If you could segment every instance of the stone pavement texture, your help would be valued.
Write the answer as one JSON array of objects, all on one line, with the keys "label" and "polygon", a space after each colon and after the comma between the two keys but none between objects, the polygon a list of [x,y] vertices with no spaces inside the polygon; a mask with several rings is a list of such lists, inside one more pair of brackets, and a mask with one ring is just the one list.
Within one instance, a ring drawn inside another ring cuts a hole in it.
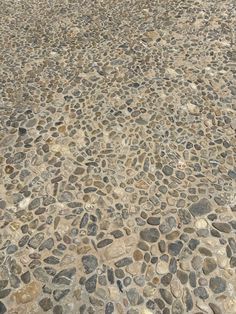
[{"label": "stone pavement texture", "polygon": [[0,314],[68,314],[113,314],[236,314],[236,309],[236,48],[235,44],[236,4],[234,0],[134,0],[47,0],[1,0],[0,5],[0,258]]}]

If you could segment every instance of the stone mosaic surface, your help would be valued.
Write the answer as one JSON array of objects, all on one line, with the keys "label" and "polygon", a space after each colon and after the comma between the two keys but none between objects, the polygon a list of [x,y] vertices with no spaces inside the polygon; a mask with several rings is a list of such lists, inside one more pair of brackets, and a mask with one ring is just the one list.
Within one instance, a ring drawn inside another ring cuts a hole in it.
[{"label": "stone mosaic surface", "polygon": [[5,0],[0,2],[0,279],[0,314],[82,313],[123,314],[236,314],[236,136],[236,56],[235,41],[236,7],[235,1],[126,0],[54,0]]}]

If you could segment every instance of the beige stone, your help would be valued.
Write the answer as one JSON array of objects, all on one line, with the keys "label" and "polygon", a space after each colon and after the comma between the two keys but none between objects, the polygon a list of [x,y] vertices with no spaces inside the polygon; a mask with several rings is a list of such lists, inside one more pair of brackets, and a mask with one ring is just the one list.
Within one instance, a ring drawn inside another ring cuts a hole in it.
[{"label": "beige stone", "polygon": [[178,298],[182,298],[181,297],[183,293],[183,290],[181,285],[179,281],[177,280],[173,280],[170,285],[171,291],[174,296],[174,297]]},{"label": "beige stone", "polygon": [[129,265],[128,265],[126,269],[128,273],[134,276],[139,274],[141,273],[141,269],[142,263],[140,262],[135,262],[133,263]]},{"label": "beige stone", "polygon": [[162,275],[168,273],[169,269],[168,263],[164,261],[162,261],[162,260],[158,262],[156,266],[156,271],[157,273]]},{"label": "beige stone", "polygon": [[114,241],[110,246],[106,247],[105,251],[104,252],[104,256],[106,260],[109,260],[117,258],[125,254],[126,252],[124,242],[118,241]]},{"label": "beige stone", "polygon": [[33,282],[29,284],[18,290],[17,292],[13,293],[13,296],[18,304],[25,304],[30,302],[36,299],[40,292],[40,287],[39,283],[35,282]]},{"label": "beige stone", "polygon": [[198,229],[203,229],[208,227],[208,224],[206,220],[204,219],[198,219],[195,223],[195,227]]},{"label": "beige stone", "polygon": [[155,286],[151,285],[148,285],[144,287],[143,291],[143,295],[146,297],[151,297],[156,293],[157,289]]}]

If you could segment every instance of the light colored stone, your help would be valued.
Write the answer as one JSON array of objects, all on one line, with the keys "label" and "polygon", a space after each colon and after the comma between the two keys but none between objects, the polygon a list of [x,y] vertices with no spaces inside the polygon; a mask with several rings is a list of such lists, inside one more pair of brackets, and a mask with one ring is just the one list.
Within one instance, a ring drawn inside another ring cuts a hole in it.
[{"label": "light colored stone", "polygon": [[152,314],[155,313],[150,310],[146,308],[141,310],[141,314]]},{"label": "light colored stone", "polygon": [[162,261],[162,260],[158,262],[156,266],[156,271],[157,273],[162,275],[168,273],[169,269],[168,263],[164,261]]},{"label": "light colored stone", "polygon": [[25,286],[14,293],[13,292],[13,296],[18,304],[25,304],[30,302],[36,299],[40,292],[40,288],[41,288],[40,284],[36,282],[31,282],[30,284],[26,285]]},{"label": "light colored stone", "polygon": [[172,281],[171,281],[170,285],[171,291],[174,297],[177,298],[181,298],[183,293],[183,290],[181,284],[178,280],[174,280]]},{"label": "light colored stone", "polygon": [[190,271],[191,267],[190,266],[190,261],[186,259],[182,260],[180,263],[180,267],[181,269],[186,271]]},{"label": "light colored stone", "polygon": [[198,219],[195,223],[195,227],[198,229],[204,229],[208,227],[208,224],[206,220],[204,219]]},{"label": "light colored stone", "polygon": [[151,254],[154,256],[158,256],[160,253],[160,251],[157,244],[153,244],[151,247]]},{"label": "light colored stone", "polygon": [[126,267],[127,272],[132,275],[134,276],[139,274],[141,273],[141,269],[142,263],[140,262],[135,262],[131,264]]},{"label": "light colored stone", "polygon": [[157,289],[158,288],[152,285],[148,285],[144,287],[143,291],[143,295],[146,297],[151,297],[156,293]]},{"label": "light colored stone", "polygon": [[111,299],[111,300],[116,301],[120,298],[120,294],[118,288],[113,286],[111,286],[107,289],[109,290],[109,295]]},{"label": "light colored stone", "polygon": [[224,255],[217,255],[217,263],[220,268],[225,269],[229,267],[229,259]]},{"label": "light colored stone", "polygon": [[206,313],[210,313],[211,311],[211,310],[207,304],[205,304],[207,303],[201,300],[197,300],[196,304],[199,309]]},{"label": "light colored stone", "polygon": [[187,106],[187,110],[188,110],[190,114],[197,115],[199,115],[200,111],[198,107],[198,106],[195,105],[191,103],[188,103]]},{"label": "light colored stone", "polygon": [[232,312],[232,314],[236,313],[236,297],[228,297],[224,300],[223,301],[223,305],[225,310],[225,314],[227,313],[231,314]]},{"label": "light colored stone", "polygon": [[110,246],[106,247],[105,251],[104,252],[104,256],[106,260],[109,260],[117,258],[125,254],[126,252],[124,242],[118,241],[114,241]]}]

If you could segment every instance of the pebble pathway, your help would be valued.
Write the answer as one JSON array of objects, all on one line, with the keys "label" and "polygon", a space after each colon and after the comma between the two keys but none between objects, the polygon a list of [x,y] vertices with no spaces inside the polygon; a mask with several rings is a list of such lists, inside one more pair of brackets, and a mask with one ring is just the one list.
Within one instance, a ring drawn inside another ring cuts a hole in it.
[{"label": "pebble pathway", "polygon": [[118,314],[236,314],[236,309],[236,61],[235,29],[236,21],[236,1],[196,0],[85,0],[5,0],[0,2],[0,261],[0,314],[87,313]]}]

